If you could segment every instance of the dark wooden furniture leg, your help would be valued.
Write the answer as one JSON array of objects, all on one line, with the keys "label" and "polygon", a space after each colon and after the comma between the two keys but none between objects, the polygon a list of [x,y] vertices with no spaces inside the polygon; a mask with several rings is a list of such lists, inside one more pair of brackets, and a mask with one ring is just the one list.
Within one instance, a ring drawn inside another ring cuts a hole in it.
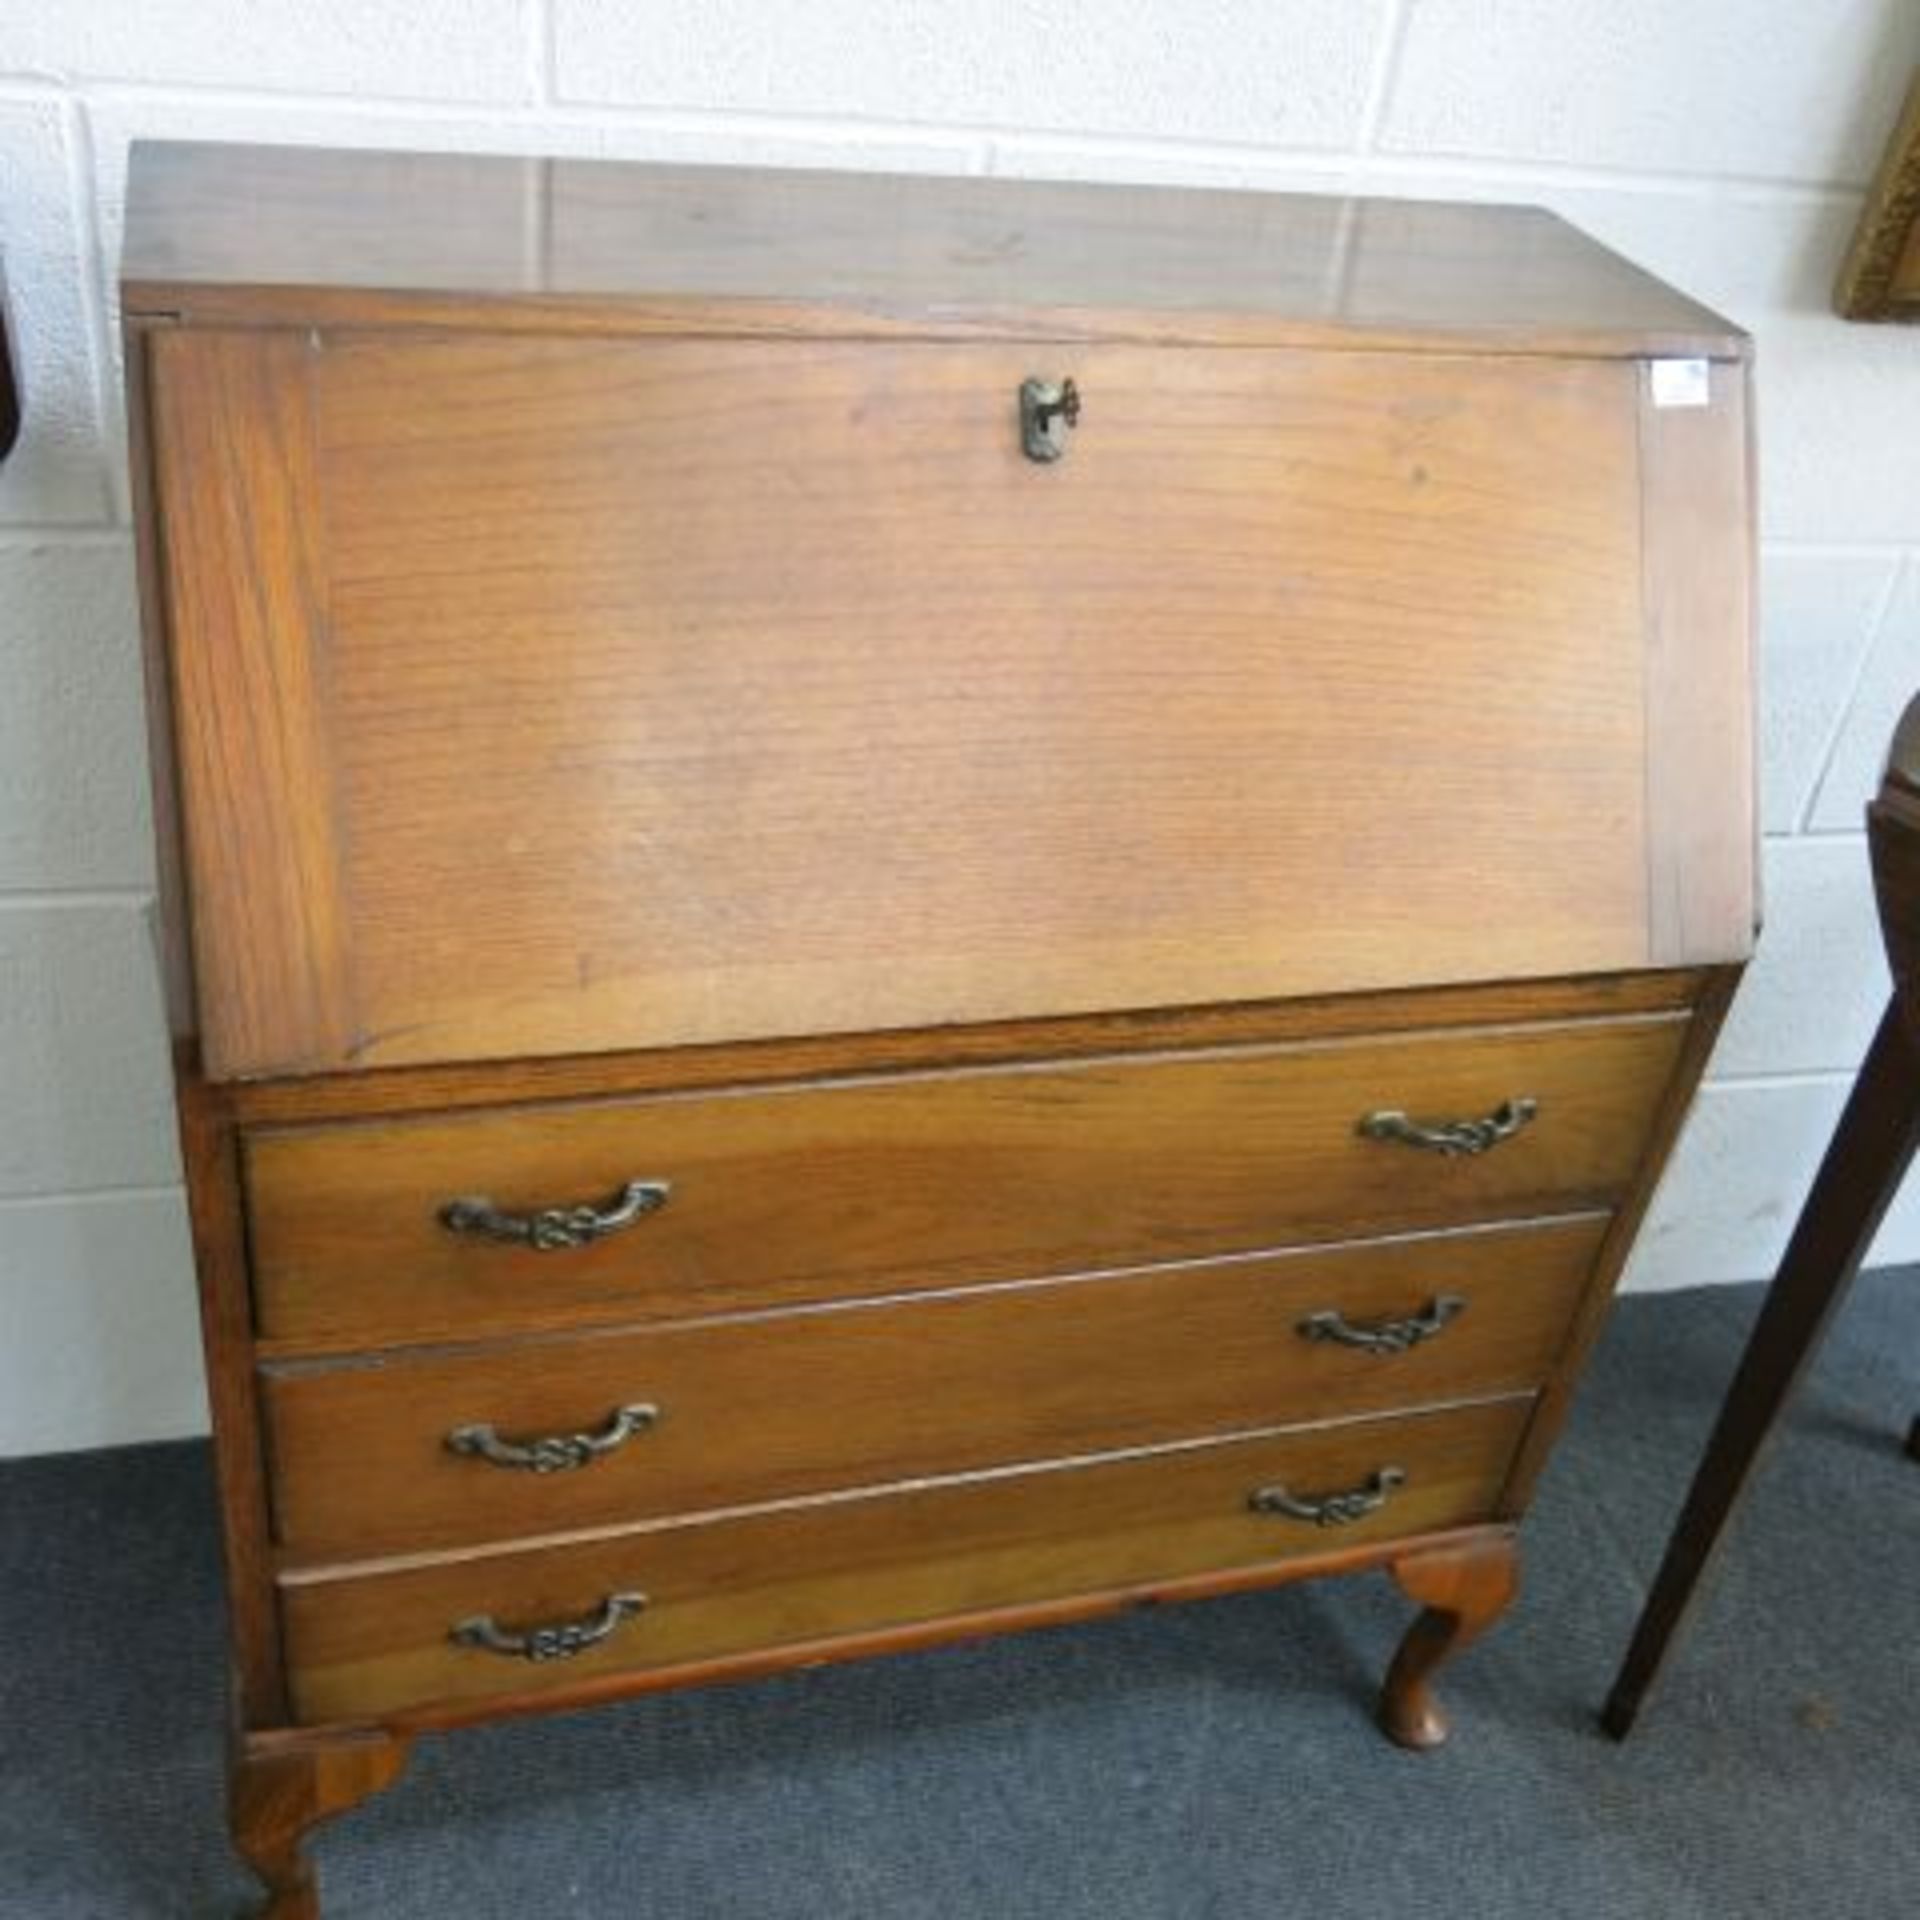
[{"label": "dark wooden furniture leg", "polygon": [[236,1751],[230,1785],[230,1825],[235,1847],[268,1889],[258,1920],[319,1920],[318,1880],[303,1848],[307,1834],[319,1821],[346,1811],[392,1783],[402,1771],[409,1749],[406,1740],[376,1732],[311,1741],[282,1738],[243,1740]]},{"label": "dark wooden furniture leg", "polygon": [[1403,1592],[1423,1608],[1403,1639],[1387,1674],[1379,1705],[1379,1722],[1389,1737],[1402,1746],[1420,1751],[1439,1747],[1449,1737],[1449,1722],[1432,1691],[1432,1678],[1440,1666],[1460,1653],[1495,1623],[1517,1594],[1519,1579],[1517,1541],[1512,1534],[1494,1534],[1471,1541],[1413,1554],[1392,1563],[1391,1572]]},{"label": "dark wooden furniture leg", "polygon": [[[1780,1413],[1788,1403],[1849,1288],[1920,1141],[1920,1061],[1896,1000],[1890,1003],[1823,1161],[1726,1399],[1601,1719],[1614,1738],[1625,1738],[1662,1666]],[[1919,1423],[1908,1450],[1920,1440]]]}]

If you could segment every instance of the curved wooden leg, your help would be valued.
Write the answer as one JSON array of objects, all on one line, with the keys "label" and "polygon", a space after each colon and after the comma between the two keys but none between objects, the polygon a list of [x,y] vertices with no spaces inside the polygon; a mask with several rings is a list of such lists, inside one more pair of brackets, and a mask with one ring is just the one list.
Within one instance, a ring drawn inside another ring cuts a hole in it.
[{"label": "curved wooden leg", "polygon": [[230,1783],[229,1818],[234,1847],[263,1881],[268,1893],[259,1920],[320,1920],[316,1874],[303,1849],[309,1829],[390,1785],[402,1771],[409,1751],[405,1739],[378,1732],[309,1739],[298,1736],[254,1735],[243,1739],[235,1752]]},{"label": "curved wooden leg", "polygon": [[1391,1739],[1405,1747],[1424,1751],[1442,1745],[1449,1735],[1449,1721],[1432,1693],[1431,1681],[1438,1668],[1466,1648],[1497,1621],[1519,1590],[1518,1544],[1513,1534],[1494,1534],[1457,1544],[1414,1553],[1392,1563],[1390,1571],[1403,1592],[1423,1608],[1403,1639],[1386,1677],[1379,1708],[1379,1723]]}]

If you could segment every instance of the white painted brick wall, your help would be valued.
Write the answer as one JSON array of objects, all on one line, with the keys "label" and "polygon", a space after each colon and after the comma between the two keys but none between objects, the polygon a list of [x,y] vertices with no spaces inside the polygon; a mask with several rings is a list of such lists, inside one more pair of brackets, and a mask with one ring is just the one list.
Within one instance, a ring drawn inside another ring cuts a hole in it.
[{"label": "white painted brick wall", "polygon": [[1915,46],[1911,8],[1884,0],[1604,0],[1416,0],[1408,15],[1393,99],[1385,119],[1383,143],[1397,153],[1491,156],[1517,161],[1683,173],[1753,181],[1855,182],[1870,171],[1906,83]]},{"label": "white painted brick wall", "polygon": [[1340,151],[1349,144],[1363,112],[1385,0],[1206,0],[1206,4],[1113,5],[1112,0],[970,0],[970,4],[876,4],[874,0],[811,0],[804,6],[768,6],[764,0],[560,0],[553,72],[557,99],[669,109],[690,104],[733,111],[936,123]]},{"label": "white painted brick wall", "polygon": [[[1541,201],[1741,320],[1759,337],[1764,532],[1763,759],[1770,926],[1630,1278],[1650,1287],[1760,1277],[1775,1262],[1886,987],[1872,922],[1859,813],[1920,666],[1920,330],[1850,328],[1828,314],[1827,287],[1920,40],[1911,0],[1046,0],[418,0],[0,1],[0,223],[31,412],[0,484],[0,1455],[195,1432],[204,1414],[148,917],[150,881],[111,290],[129,140],[154,135],[1031,174]],[[1920,1189],[1896,1207],[1878,1254],[1920,1258]]]}]

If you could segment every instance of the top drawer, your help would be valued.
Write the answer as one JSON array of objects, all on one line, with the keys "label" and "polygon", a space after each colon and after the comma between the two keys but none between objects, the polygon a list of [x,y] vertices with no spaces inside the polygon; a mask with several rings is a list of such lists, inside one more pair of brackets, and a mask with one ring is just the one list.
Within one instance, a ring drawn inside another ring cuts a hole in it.
[{"label": "top drawer", "polygon": [[[1744,952],[1745,904],[1674,931],[1653,843],[1664,789],[1649,755],[1698,706],[1738,737],[1746,709],[1694,618],[1685,691],[1650,675],[1642,371],[1631,361],[1223,348],[194,332],[153,339],[151,409],[203,1060],[214,1078],[1017,1018],[1640,967]],[[1741,579],[1739,370],[1717,366],[1685,531],[1697,572]],[[1027,376],[1074,379],[1083,407],[1057,462],[1025,457],[1016,398]],[[1689,847],[1744,860],[1742,782],[1714,779],[1682,823]]]},{"label": "top drawer", "polygon": [[[591,1322],[686,1319],[738,1308],[1079,1271],[1612,1202],[1637,1171],[1688,1025],[1680,1016],[935,1073],[252,1131],[244,1156],[259,1332],[281,1352],[462,1338]],[[583,1244],[536,1247],[445,1223],[447,1204],[472,1197],[524,1225],[545,1209],[606,1202],[631,1182],[666,1186],[666,1202]],[[1358,1123],[1372,1112],[1399,1112],[1424,1125],[1478,1120],[1529,1100],[1535,1113],[1479,1152],[1450,1156],[1404,1138],[1367,1138]]]}]

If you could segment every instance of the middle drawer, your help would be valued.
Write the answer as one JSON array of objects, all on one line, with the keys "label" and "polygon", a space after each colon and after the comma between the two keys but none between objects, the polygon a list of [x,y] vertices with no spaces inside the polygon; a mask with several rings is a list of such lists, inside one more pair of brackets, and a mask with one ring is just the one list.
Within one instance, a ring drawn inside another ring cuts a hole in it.
[{"label": "middle drawer", "polygon": [[1552,1222],[1179,1265],[1053,1281],[380,1359],[268,1366],[264,1376],[280,1540],[300,1563],[497,1541],[1081,1453],[1532,1389],[1551,1367],[1607,1224],[1592,1214]]}]

